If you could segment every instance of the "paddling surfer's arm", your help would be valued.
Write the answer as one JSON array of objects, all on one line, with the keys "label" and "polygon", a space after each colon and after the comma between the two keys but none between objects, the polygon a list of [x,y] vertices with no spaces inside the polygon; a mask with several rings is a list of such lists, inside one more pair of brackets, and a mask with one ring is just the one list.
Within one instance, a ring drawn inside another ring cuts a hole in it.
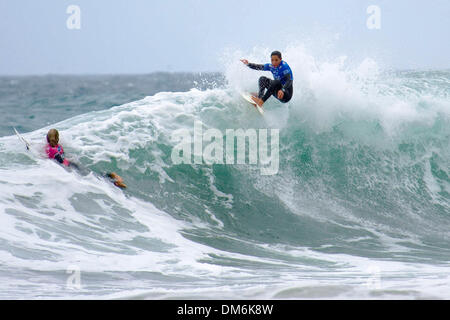
[{"label": "paddling surfer's arm", "polygon": [[65,159],[64,156],[58,153],[58,154],[55,155],[54,159],[61,164],[66,165],[64,166],[71,167],[76,169],[80,169],[79,165],[76,165],[78,164],[72,162]]},{"label": "paddling surfer's arm", "polygon": [[58,162],[62,164],[64,163],[64,159],[62,155],[61,157],[61,154],[57,153],[54,157],[54,159]]}]

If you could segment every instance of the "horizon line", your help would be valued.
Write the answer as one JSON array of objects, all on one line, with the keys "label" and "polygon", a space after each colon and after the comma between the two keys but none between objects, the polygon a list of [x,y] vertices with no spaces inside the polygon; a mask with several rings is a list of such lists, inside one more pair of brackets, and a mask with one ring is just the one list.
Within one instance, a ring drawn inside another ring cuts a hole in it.
[{"label": "horizon line", "polygon": [[[113,72],[88,73],[41,73],[19,74],[0,74],[0,77],[34,77],[57,76],[141,76],[157,74],[224,74],[224,71],[212,71],[156,71],[137,73],[129,72],[131,73],[124,72],[111,73]],[[426,71],[430,72],[441,71],[450,71],[450,67],[442,68],[425,68],[387,68],[380,71],[383,72],[390,72],[395,71],[399,72],[414,71]]]}]

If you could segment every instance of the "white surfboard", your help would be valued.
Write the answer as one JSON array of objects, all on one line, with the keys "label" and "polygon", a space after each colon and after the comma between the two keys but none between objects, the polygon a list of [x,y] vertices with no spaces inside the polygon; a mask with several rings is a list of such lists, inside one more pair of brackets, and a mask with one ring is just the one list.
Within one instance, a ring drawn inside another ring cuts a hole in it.
[{"label": "white surfboard", "polygon": [[20,141],[21,140],[24,144],[25,142],[25,145],[28,151],[29,149],[30,151],[31,145],[28,141],[24,139],[16,129],[17,128],[13,127],[14,130]]},{"label": "white surfboard", "polygon": [[250,93],[246,92],[242,92],[241,95],[244,99],[255,107],[262,116],[264,113],[264,112],[263,108],[258,106],[252,99],[252,95]]}]

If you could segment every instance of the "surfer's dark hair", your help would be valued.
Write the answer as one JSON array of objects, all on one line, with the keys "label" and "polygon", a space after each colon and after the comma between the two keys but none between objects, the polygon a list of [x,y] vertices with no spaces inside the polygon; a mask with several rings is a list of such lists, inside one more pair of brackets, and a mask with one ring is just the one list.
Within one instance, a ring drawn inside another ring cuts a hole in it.
[{"label": "surfer's dark hair", "polygon": [[278,56],[281,60],[282,58],[281,52],[277,51],[273,51],[271,54],[271,56],[277,55],[275,56]]}]

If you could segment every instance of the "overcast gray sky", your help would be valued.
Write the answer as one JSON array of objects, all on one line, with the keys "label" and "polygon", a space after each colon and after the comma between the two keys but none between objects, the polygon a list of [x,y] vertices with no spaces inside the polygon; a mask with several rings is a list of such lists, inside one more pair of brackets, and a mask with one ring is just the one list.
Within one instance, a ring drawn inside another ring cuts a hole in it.
[{"label": "overcast gray sky", "polygon": [[[281,50],[293,42],[306,44],[332,57],[344,54],[355,60],[373,56],[383,66],[402,69],[419,68],[450,69],[450,0],[371,0],[307,0],[260,1],[252,0],[95,0],[0,0],[0,74],[14,75],[18,74],[77,73],[147,73],[155,71],[221,71],[223,52],[233,50],[250,53],[255,46]],[[66,22],[70,15],[66,11],[69,5],[77,5],[80,9],[81,29],[68,30]],[[380,9],[380,29],[367,29],[366,22],[370,15],[366,12],[368,5],[377,5]]]}]

